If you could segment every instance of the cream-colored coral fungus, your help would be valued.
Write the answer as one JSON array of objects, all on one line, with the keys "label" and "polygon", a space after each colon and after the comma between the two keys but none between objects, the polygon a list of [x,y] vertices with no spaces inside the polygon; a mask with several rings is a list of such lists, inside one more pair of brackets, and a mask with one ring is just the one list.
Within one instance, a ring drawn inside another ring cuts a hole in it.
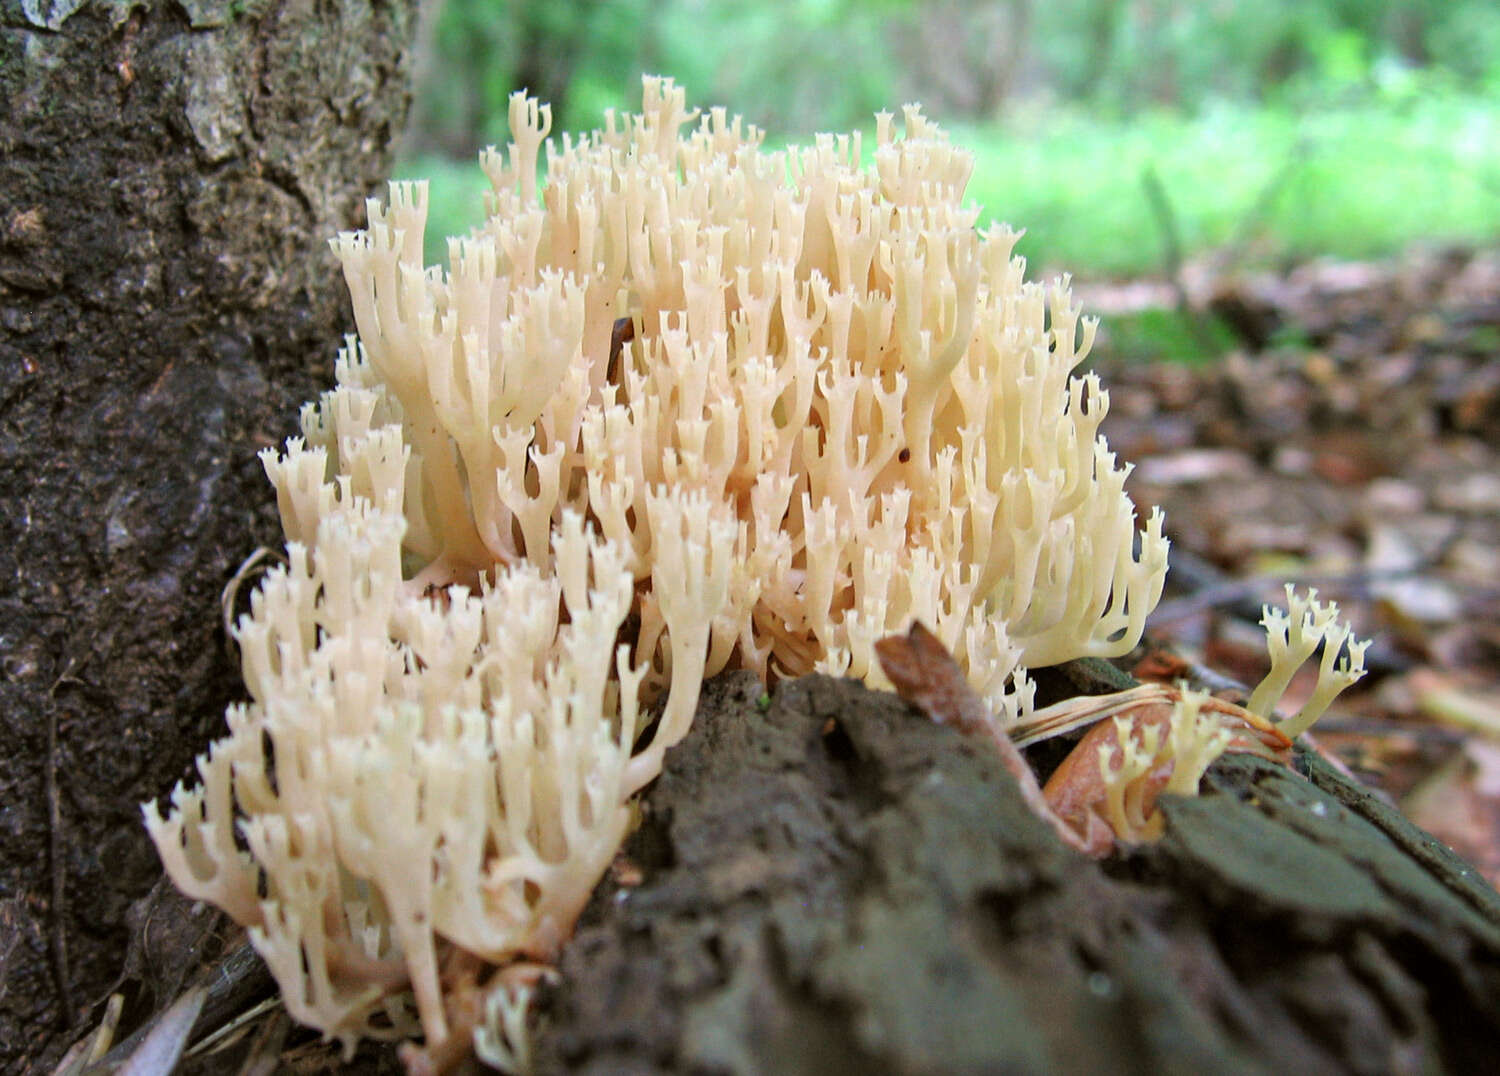
[{"label": "cream-colored coral fungus", "polygon": [[[606,127],[578,141],[546,142],[547,183],[539,188],[535,174],[550,110],[518,95],[511,106],[515,143],[483,160],[494,187],[485,224],[449,244],[450,272],[421,268],[425,185],[394,184],[389,208],[372,204],[370,230],[337,240],[361,333],[339,366],[339,386],[303,419],[308,443],[325,448],[331,470],[359,481],[371,466],[342,452],[346,413],[357,431],[401,422],[408,557],[422,582],[471,582],[499,564],[548,562],[548,532],[564,505],[584,511],[644,578],[659,553],[647,503],[653,489],[698,490],[738,529],[732,595],[716,626],[710,673],[730,660],[784,676],[826,668],[880,681],[872,641],[918,616],[931,625],[986,696],[999,706],[1016,667],[1129,650],[1164,578],[1166,545],[1156,514],[1140,534],[1122,486],[1126,474],[1097,434],[1108,403],[1095,376],[1070,377],[1094,336],[1065,287],[1026,283],[1009,228],[975,231],[977,210],[961,202],[973,160],[911,106],[902,137],[882,114],[870,169],[859,136],[821,136],[811,148],[763,154],[758,131],[716,109],[700,118],[668,80],[647,79],[643,115],[607,118]],[[310,486],[280,484],[298,523],[318,516]],[[646,654],[663,622],[656,593],[647,588],[641,603]],[[611,366],[612,327],[628,317],[635,338]],[[304,450],[294,445],[282,469],[295,469]]]},{"label": "cream-colored coral fungus", "polygon": [[627,800],[659,772],[664,751],[686,734],[702,679],[734,664],[774,678],[827,670],[886,686],[873,644],[917,619],[930,626],[1003,725],[1031,707],[1024,667],[1130,650],[1161,590],[1167,549],[1158,513],[1138,527],[1119,465],[1098,433],[1108,403],[1095,375],[1072,376],[1094,337],[1063,282],[1027,283],[1008,227],[981,229],[962,196],[974,162],[914,107],[879,117],[869,162],[861,135],[821,136],[810,147],[763,153],[760,132],[717,108],[700,115],[669,80],[646,79],[643,108],[583,137],[548,140],[550,109],[518,94],[511,102],[512,145],[482,160],[494,188],[483,225],[448,244],[448,269],[422,266],[426,185],[393,183],[389,204],[370,203],[368,229],[336,240],[359,330],[338,357],[334,387],[302,412],[302,436],[264,457],[289,541],[287,566],[270,574],[236,629],[251,701],[229,711],[230,734],[200,760],[201,788],[176,790],[172,813],[146,817],[174,881],[248,925],[297,1018],[345,1039],[412,1034],[411,1000],[430,1055],[456,1033],[455,995],[515,988],[483,976],[522,956],[547,959],[567,932],[626,829]]},{"label": "cream-colored coral fungus", "polygon": [[[1288,612],[1265,607],[1262,623],[1266,630],[1271,669],[1243,706],[1190,689],[1186,684],[1145,683],[1121,692],[1069,699],[1029,714],[1012,726],[1006,744],[1009,749],[1093,725],[1053,773],[1040,793],[1046,807],[1038,812],[1054,822],[1065,840],[1091,855],[1108,855],[1118,842],[1135,843],[1157,839],[1164,831],[1164,817],[1155,809],[1159,794],[1196,795],[1203,772],[1226,750],[1244,751],[1286,760],[1294,738],[1307,731],[1340,693],[1363,677],[1367,641],[1355,640],[1350,626],[1339,621],[1336,603],[1318,603],[1315,590],[1303,597],[1287,584]],[[1294,715],[1275,721],[1275,709],[1296,673],[1322,646],[1323,653],[1312,693]]]}]

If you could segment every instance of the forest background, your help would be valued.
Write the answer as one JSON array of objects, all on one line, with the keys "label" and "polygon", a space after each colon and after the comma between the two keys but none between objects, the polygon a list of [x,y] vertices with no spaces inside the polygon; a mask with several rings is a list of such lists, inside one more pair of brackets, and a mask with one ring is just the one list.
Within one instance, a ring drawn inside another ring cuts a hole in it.
[{"label": "forest background", "polygon": [[553,104],[557,130],[588,130],[606,107],[624,108],[634,99],[641,72],[671,74],[698,103],[722,103],[768,131],[768,143],[804,140],[814,131],[873,128],[873,113],[917,100],[979,156],[970,194],[985,213],[1027,228],[1021,250],[1039,270],[1066,268],[1083,278],[1154,271],[1162,265],[1162,202],[1171,210],[1184,255],[1228,246],[1263,265],[1319,253],[1352,257],[1388,254],[1416,240],[1484,240],[1500,231],[1500,7],[1482,0],[1055,0],[771,0],[616,0],[438,0],[427,16],[415,109],[402,150],[402,173],[434,178],[436,212],[429,236],[456,234],[478,219],[485,179],[473,163],[483,146],[507,140],[505,97],[521,86]]}]

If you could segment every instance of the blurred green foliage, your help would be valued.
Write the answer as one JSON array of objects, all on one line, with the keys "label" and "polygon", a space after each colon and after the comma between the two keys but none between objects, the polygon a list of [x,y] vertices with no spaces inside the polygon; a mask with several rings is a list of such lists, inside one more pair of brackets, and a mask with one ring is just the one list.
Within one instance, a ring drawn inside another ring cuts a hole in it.
[{"label": "blurred green foliage", "polygon": [[1235,348],[1239,342],[1233,332],[1212,316],[1185,313],[1175,308],[1161,307],[1113,314],[1105,320],[1102,331],[1107,335],[1107,352],[1112,360],[1127,362],[1142,362],[1160,359],[1191,365],[1211,363]]},{"label": "blurred green foliage", "polygon": [[488,142],[505,139],[506,96],[521,86],[553,104],[562,130],[593,126],[602,108],[632,103],[642,73],[672,74],[699,99],[727,104],[779,135],[794,136],[863,123],[875,111],[917,97],[945,118],[1000,119],[1017,100],[1043,98],[1081,104],[1111,119],[1165,107],[1191,111],[1220,100],[1304,103],[1371,93],[1410,70],[1438,73],[1456,90],[1500,89],[1500,4],[1489,0],[848,0],[428,0],[429,47],[423,59],[411,150],[468,157]]},{"label": "blurred green foliage", "polygon": [[483,145],[505,143],[507,95],[523,86],[554,105],[555,131],[595,127],[604,108],[634,106],[642,73],[669,73],[689,89],[690,103],[724,104],[769,131],[769,142],[804,139],[811,131],[870,127],[873,112],[916,99],[980,155],[970,194],[991,214],[1029,229],[1021,250],[1044,267],[1069,266],[1082,273],[1133,273],[1161,265],[1161,240],[1142,193],[1141,176],[1149,165],[1163,178],[1187,253],[1225,245],[1270,259],[1325,252],[1354,256],[1380,253],[1418,238],[1500,236],[1500,4],[1493,0],[749,0],[431,0],[402,172],[435,178],[429,255],[442,256],[440,236],[463,232],[478,219],[484,180],[472,162]]},{"label": "blurred green foliage", "polygon": [[991,215],[1028,229],[1019,250],[1044,268],[1126,276],[1163,265],[1162,233],[1147,204],[1141,178],[1148,165],[1159,174],[1187,252],[1232,247],[1241,263],[1264,264],[1328,253],[1348,257],[1377,256],[1416,241],[1478,241],[1500,235],[1500,102],[1457,92],[1427,91],[1405,101],[1366,100],[1314,109],[1222,103],[1190,115],[1160,110],[1114,121],[1068,106],[1017,114],[1009,124],[960,127],[953,134],[978,157],[968,194]]}]

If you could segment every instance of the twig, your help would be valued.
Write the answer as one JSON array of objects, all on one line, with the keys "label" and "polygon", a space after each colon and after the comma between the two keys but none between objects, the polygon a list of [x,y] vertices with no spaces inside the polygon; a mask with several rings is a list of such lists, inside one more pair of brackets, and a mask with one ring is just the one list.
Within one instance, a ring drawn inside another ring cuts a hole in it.
[{"label": "twig", "polygon": [[56,690],[65,683],[83,684],[74,674],[80,663],[76,656],[70,658],[62,671],[48,688],[47,753],[45,768],[45,791],[48,803],[49,853],[49,870],[51,881],[51,935],[49,948],[60,1001],[65,1017],[65,1026],[71,1028],[78,1017],[71,988],[67,939],[66,872],[64,858],[60,796],[57,778],[58,752],[58,716],[56,702]]},{"label": "twig", "polygon": [[625,344],[635,339],[635,328],[633,318],[623,317],[616,320],[612,329],[610,351],[606,368],[606,382],[617,383],[623,376],[619,366]]},{"label": "twig", "polygon": [[290,1019],[284,1009],[266,1022],[258,1034],[237,1076],[270,1076],[278,1070],[281,1051],[290,1030]]},{"label": "twig", "polygon": [[13,911],[19,904],[19,898],[0,902],[0,936],[6,938],[2,949],[0,949],[0,1000],[4,999],[9,990],[10,980],[8,973],[10,961],[21,940],[21,933],[11,918]]},{"label": "twig", "polygon": [[1341,717],[1336,714],[1329,714],[1319,720],[1316,727],[1320,734],[1353,735],[1369,738],[1402,737],[1419,744],[1430,744],[1445,748],[1459,747],[1472,737],[1459,729],[1428,724],[1418,724],[1408,721],[1362,717]]},{"label": "twig", "polygon": [[[1271,590],[1277,590],[1289,581],[1300,587],[1313,586],[1334,588],[1363,579],[1370,580],[1377,573],[1346,573],[1342,575],[1303,576],[1290,579],[1285,575],[1266,575],[1235,579],[1213,584],[1191,594],[1161,602],[1151,614],[1152,627],[1175,623],[1212,609],[1249,603]],[[1412,574],[1412,570],[1403,570],[1397,573],[1382,573],[1384,578],[1396,578]],[[1247,608],[1243,613],[1248,617],[1250,612]]]},{"label": "twig", "polygon": [[90,1038],[86,1036],[74,1042],[63,1055],[52,1071],[51,1076],[77,1076],[87,1062],[90,1045]]},{"label": "twig", "polygon": [[[1145,680],[1165,683],[1186,680],[1194,686],[1220,696],[1231,696],[1242,701],[1250,695],[1250,689],[1239,680],[1213,669],[1190,655],[1179,653],[1169,646],[1148,653],[1144,662],[1137,665],[1135,674]],[[1141,667],[1153,657],[1163,658],[1167,663],[1166,676],[1157,672],[1149,672]]]},{"label": "twig", "polygon": [[1052,827],[1062,842],[1085,854],[1094,855],[1093,846],[1056,813],[1048,802],[1034,773],[1007,731],[1002,729],[983,700],[979,698],[947,649],[920,621],[913,620],[907,634],[889,634],[876,642],[874,648],[881,667],[902,699],[919,709],[938,725],[951,725],[965,735],[981,737],[993,744],[1002,767],[1014,778],[1023,799],[1032,812]]},{"label": "twig", "polygon": [[[201,1008],[194,1023],[193,1031],[202,1031],[233,1020],[246,1008],[258,1004],[274,991],[274,983],[262,960],[247,941],[227,954],[197,977],[194,989],[202,988],[205,992]],[[101,1061],[85,1070],[84,1076],[100,1076],[116,1072],[167,1014],[159,1014],[110,1051]],[[194,1041],[191,1033],[186,1041]]]},{"label": "twig", "polygon": [[112,1042],[123,1008],[124,998],[123,994],[113,992],[108,999],[104,1016],[91,1043],[85,1064],[92,1063],[105,1056]]},{"label": "twig", "polygon": [[269,997],[240,1014],[198,1040],[183,1056],[190,1057],[212,1050],[222,1041],[264,1013],[280,1005],[280,997]]},{"label": "twig", "polygon": [[105,1056],[112,1043],[123,1008],[124,996],[116,992],[109,995],[102,1019],[92,1034],[86,1034],[73,1043],[53,1069],[50,1076],[75,1076]]}]

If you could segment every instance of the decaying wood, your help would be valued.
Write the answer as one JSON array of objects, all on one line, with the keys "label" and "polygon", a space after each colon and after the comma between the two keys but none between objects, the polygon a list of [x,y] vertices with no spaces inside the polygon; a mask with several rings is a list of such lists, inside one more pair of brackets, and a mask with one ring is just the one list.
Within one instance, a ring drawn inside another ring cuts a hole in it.
[{"label": "decaying wood", "polygon": [[920,621],[913,621],[906,635],[892,635],[875,642],[875,650],[883,670],[901,697],[937,724],[952,727],[965,735],[979,738],[991,745],[1005,771],[1013,778],[1022,797],[1035,814],[1049,824],[1063,843],[1084,854],[1095,854],[1114,845],[1112,836],[1091,813],[1084,813],[1083,823],[1075,827],[1053,810],[1036,776],[1008,734],[997,724],[948,651]]},{"label": "decaying wood", "polygon": [[709,685],[692,732],[646,799],[646,822],[625,849],[634,866],[601,889],[562,961],[562,982],[544,1003],[535,1043],[541,1072],[921,1073],[1103,1071],[1374,1072],[1479,1070],[1491,1063],[1500,1038],[1500,899],[1475,873],[1381,802],[1300,750],[1291,768],[1249,755],[1227,756],[1209,770],[1199,799],[1163,798],[1167,832],[1161,841],[1098,863],[1067,849],[1033,812],[991,745],[929,722],[897,698],[817,676],[780,686],[764,713],[754,678],[736,674]]}]

